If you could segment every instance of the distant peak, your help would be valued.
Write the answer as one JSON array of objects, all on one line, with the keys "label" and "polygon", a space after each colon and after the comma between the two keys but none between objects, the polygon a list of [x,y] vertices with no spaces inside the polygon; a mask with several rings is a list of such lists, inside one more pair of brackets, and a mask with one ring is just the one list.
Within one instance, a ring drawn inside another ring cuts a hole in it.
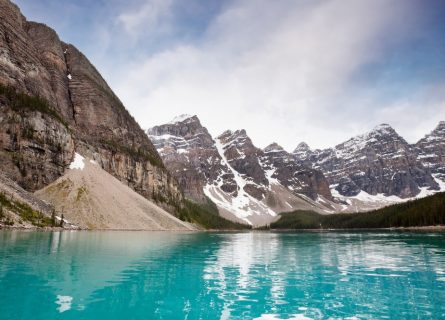
[{"label": "distant peak", "polygon": [[295,150],[296,151],[309,151],[310,149],[309,145],[307,143],[303,142],[301,142],[301,144],[300,142]]},{"label": "distant peak", "polygon": [[186,121],[187,120],[192,118],[196,118],[197,120],[197,116],[195,115],[183,114],[178,116],[177,116],[172,120],[168,123],[170,124],[174,124]]},{"label": "distant peak", "polygon": [[231,138],[246,136],[247,138],[247,134],[245,130],[243,129],[239,129],[241,130],[234,130],[236,131],[231,130],[227,130],[222,133],[219,137],[233,137]]},{"label": "distant peak", "polygon": [[389,124],[383,123],[384,124],[380,124],[374,127],[373,131],[379,131],[391,129],[392,131],[393,129]]},{"label": "distant peak", "polygon": [[282,147],[278,144],[274,142],[272,143],[263,149],[264,152],[271,152],[284,151],[283,147]]},{"label": "distant peak", "polygon": [[233,131],[231,130],[226,130],[218,136],[218,138],[221,137],[226,137],[231,136],[233,135]]},{"label": "distant peak", "polygon": [[389,124],[381,124],[376,126],[371,130],[363,134],[358,135],[336,146],[335,149],[343,149],[347,148],[359,150],[363,149],[368,143],[377,143],[383,139],[396,139],[401,141],[406,142]]},{"label": "distant peak", "polygon": [[388,124],[383,123],[374,127],[372,130],[363,135],[357,136],[359,137],[363,137],[367,138],[371,136],[375,136],[376,135],[381,136],[392,135],[390,136],[397,135],[398,135],[394,128],[392,127]]},{"label": "distant peak", "polygon": [[432,134],[438,134],[443,135],[445,132],[445,121],[440,121],[434,130],[433,130]]}]

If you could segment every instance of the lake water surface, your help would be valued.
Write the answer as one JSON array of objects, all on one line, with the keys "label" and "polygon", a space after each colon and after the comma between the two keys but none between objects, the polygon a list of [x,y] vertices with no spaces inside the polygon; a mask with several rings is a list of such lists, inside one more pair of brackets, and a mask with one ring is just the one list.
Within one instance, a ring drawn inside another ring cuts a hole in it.
[{"label": "lake water surface", "polygon": [[179,233],[119,232],[42,232],[0,231],[0,319],[259,319],[445,319],[445,235],[438,233],[267,233]]}]

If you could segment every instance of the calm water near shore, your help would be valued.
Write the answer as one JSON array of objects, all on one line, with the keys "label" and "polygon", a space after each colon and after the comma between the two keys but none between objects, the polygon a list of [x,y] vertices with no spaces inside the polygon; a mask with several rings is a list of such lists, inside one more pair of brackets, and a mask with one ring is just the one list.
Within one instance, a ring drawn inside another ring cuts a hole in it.
[{"label": "calm water near shore", "polygon": [[0,231],[0,319],[253,319],[445,319],[445,233],[378,232],[286,233],[253,232],[248,233],[90,232],[67,231],[52,232]]}]

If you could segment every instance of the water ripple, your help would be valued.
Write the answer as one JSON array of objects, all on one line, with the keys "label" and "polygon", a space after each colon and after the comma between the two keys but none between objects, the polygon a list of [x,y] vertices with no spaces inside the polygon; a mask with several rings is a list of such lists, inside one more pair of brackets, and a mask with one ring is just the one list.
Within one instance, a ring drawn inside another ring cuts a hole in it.
[{"label": "water ripple", "polygon": [[1,319],[134,319],[379,319],[392,318],[423,319],[427,318],[440,319],[445,317],[445,236],[441,234],[380,232],[376,233],[172,233],[115,232],[0,232],[0,301]]}]

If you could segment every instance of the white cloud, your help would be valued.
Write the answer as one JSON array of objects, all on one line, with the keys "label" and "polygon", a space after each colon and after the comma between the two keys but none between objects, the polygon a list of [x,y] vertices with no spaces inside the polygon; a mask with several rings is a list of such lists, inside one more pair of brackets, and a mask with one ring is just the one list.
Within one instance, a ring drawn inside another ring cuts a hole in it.
[{"label": "white cloud", "polygon": [[118,22],[122,25],[128,34],[133,37],[137,37],[141,34],[152,32],[159,32],[158,28],[162,20],[165,19],[170,11],[173,0],[146,0],[136,8],[130,7],[130,11],[122,13],[117,17]]},{"label": "white cloud", "polygon": [[[212,134],[216,135],[227,129],[245,128],[257,145],[262,147],[275,140],[291,151],[302,139],[316,147],[326,147],[342,141],[351,135],[365,131],[380,122],[391,122],[398,119],[397,114],[409,106],[403,102],[385,109],[398,111],[385,111],[373,95],[372,90],[352,91],[351,78],[360,67],[379,60],[382,46],[392,37],[400,38],[406,35],[408,19],[413,10],[409,6],[395,5],[396,1],[377,0],[373,1],[339,0],[302,2],[290,1],[245,0],[233,2],[210,25],[202,39],[194,44],[179,43],[174,46],[138,61],[130,62],[113,76],[113,87],[142,126],[147,127],[166,122],[178,114],[189,113],[198,115]],[[141,25],[156,25],[171,5],[171,1],[150,1],[138,11],[121,15],[119,19],[129,32],[142,32]],[[436,110],[432,103],[431,110]]]}]

